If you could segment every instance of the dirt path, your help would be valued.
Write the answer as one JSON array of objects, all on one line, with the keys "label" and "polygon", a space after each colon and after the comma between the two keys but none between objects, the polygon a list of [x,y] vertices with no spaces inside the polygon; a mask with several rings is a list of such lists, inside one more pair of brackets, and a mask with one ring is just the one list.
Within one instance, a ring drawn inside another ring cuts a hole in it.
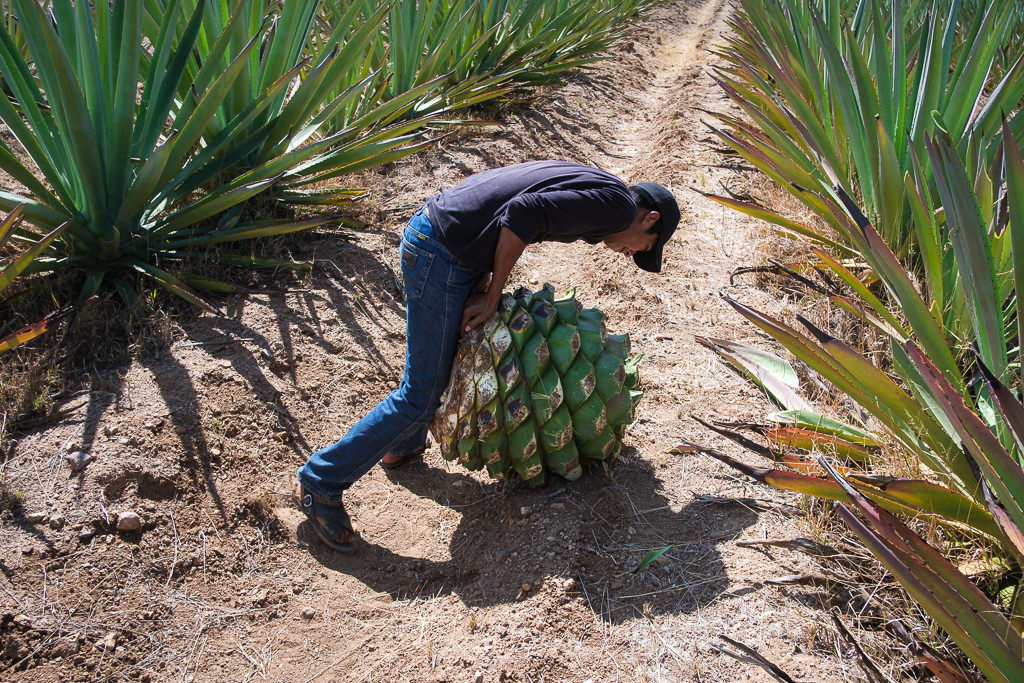
[{"label": "dirt path", "polygon": [[[757,419],[767,403],[694,341],[695,334],[741,339],[754,335],[717,298],[733,268],[755,261],[759,229],[691,190],[746,186],[748,180],[722,166],[696,110],[727,107],[704,72],[731,8],[718,0],[676,0],[661,7],[591,73],[577,75],[499,129],[458,137],[437,150],[365,177],[376,196],[366,214],[379,230],[340,238],[329,232],[311,236],[296,257],[315,256],[321,268],[291,293],[238,297],[226,303],[227,317],[187,320],[170,348],[154,343],[139,362],[98,377],[93,391],[67,401],[67,420],[19,437],[6,468],[26,496],[23,514],[4,523],[0,546],[3,664],[7,680],[58,681],[96,679],[334,681],[764,681],[761,670],[721,655],[710,647],[722,632],[759,650],[801,681],[841,681],[854,677],[852,665],[838,660],[820,607],[829,596],[818,588],[782,588],[766,583],[781,576],[815,572],[808,560],[787,551],[759,552],[738,542],[809,534],[786,497],[743,483],[707,457],[667,453],[683,437],[735,451],[700,429],[688,415]],[[683,220],[662,275],[639,273],[620,256],[585,245],[530,247],[513,275],[511,284],[574,286],[585,305],[598,305],[646,356],[640,413],[610,482],[596,472],[569,486],[555,482],[535,491],[445,465],[437,452],[391,478],[377,467],[352,489],[347,503],[367,544],[356,556],[341,556],[317,547],[299,514],[278,495],[310,450],[335,440],[399,379],[404,348],[404,312],[392,279],[402,221],[425,197],[477,170],[530,159],[560,157],[603,166],[630,181],[653,179],[674,188]],[[68,473],[62,453],[84,447],[96,459],[80,473]],[[736,287],[731,292],[770,311],[779,305],[752,287]],[[125,510],[141,516],[140,531],[115,533],[112,523]],[[656,565],[633,572],[649,549],[673,545]],[[758,498],[769,511],[733,500]]]}]

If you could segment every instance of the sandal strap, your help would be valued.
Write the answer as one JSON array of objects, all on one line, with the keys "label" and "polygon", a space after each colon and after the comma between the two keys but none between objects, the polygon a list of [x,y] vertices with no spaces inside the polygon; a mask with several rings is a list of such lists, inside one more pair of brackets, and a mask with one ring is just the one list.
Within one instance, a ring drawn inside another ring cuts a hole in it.
[{"label": "sandal strap", "polygon": [[303,488],[301,492],[302,497],[301,504],[304,512],[310,517],[310,521],[319,526],[326,536],[336,543],[343,532],[348,532],[350,541],[354,540],[356,535],[349,516],[341,502],[331,502],[312,495]]}]

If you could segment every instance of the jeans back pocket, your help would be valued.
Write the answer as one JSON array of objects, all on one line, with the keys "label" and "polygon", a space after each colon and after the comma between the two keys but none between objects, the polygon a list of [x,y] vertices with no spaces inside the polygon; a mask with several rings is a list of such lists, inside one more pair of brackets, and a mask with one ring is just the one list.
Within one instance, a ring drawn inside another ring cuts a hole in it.
[{"label": "jeans back pocket", "polygon": [[401,259],[403,278],[403,282],[406,297],[417,299],[421,297],[430,268],[434,258],[434,254],[415,246],[411,245],[408,241],[403,239],[401,246]]}]

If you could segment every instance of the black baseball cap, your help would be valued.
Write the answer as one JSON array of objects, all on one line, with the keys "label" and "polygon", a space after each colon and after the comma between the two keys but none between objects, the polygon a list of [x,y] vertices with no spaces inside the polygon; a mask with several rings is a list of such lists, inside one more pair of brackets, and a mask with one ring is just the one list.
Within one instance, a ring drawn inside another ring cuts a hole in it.
[{"label": "black baseball cap", "polygon": [[635,253],[633,259],[637,266],[643,270],[656,273],[661,271],[662,259],[664,246],[675,231],[680,217],[680,213],[676,200],[670,191],[661,185],[653,182],[642,182],[630,187],[631,190],[637,190],[648,198],[650,202],[660,214],[662,226],[659,236],[653,248],[649,250]]}]

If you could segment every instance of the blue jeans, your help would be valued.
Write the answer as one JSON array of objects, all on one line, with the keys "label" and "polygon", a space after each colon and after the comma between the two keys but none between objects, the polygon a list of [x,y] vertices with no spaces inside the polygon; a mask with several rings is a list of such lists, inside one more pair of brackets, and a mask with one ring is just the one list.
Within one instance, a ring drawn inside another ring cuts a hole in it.
[{"label": "blue jeans", "polygon": [[344,490],[368,471],[387,454],[404,455],[424,446],[427,434],[427,426],[440,403],[440,397],[448,383],[460,333],[459,328],[465,303],[481,273],[465,266],[432,235],[433,228],[422,210],[414,215],[405,230],[400,249],[402,270],[407,306],[407,349],[404,375],[400,385],[349,430],[341,440],[312,454],[297,473],[300,483],[309,493],[332,502],[340,501]]}]

